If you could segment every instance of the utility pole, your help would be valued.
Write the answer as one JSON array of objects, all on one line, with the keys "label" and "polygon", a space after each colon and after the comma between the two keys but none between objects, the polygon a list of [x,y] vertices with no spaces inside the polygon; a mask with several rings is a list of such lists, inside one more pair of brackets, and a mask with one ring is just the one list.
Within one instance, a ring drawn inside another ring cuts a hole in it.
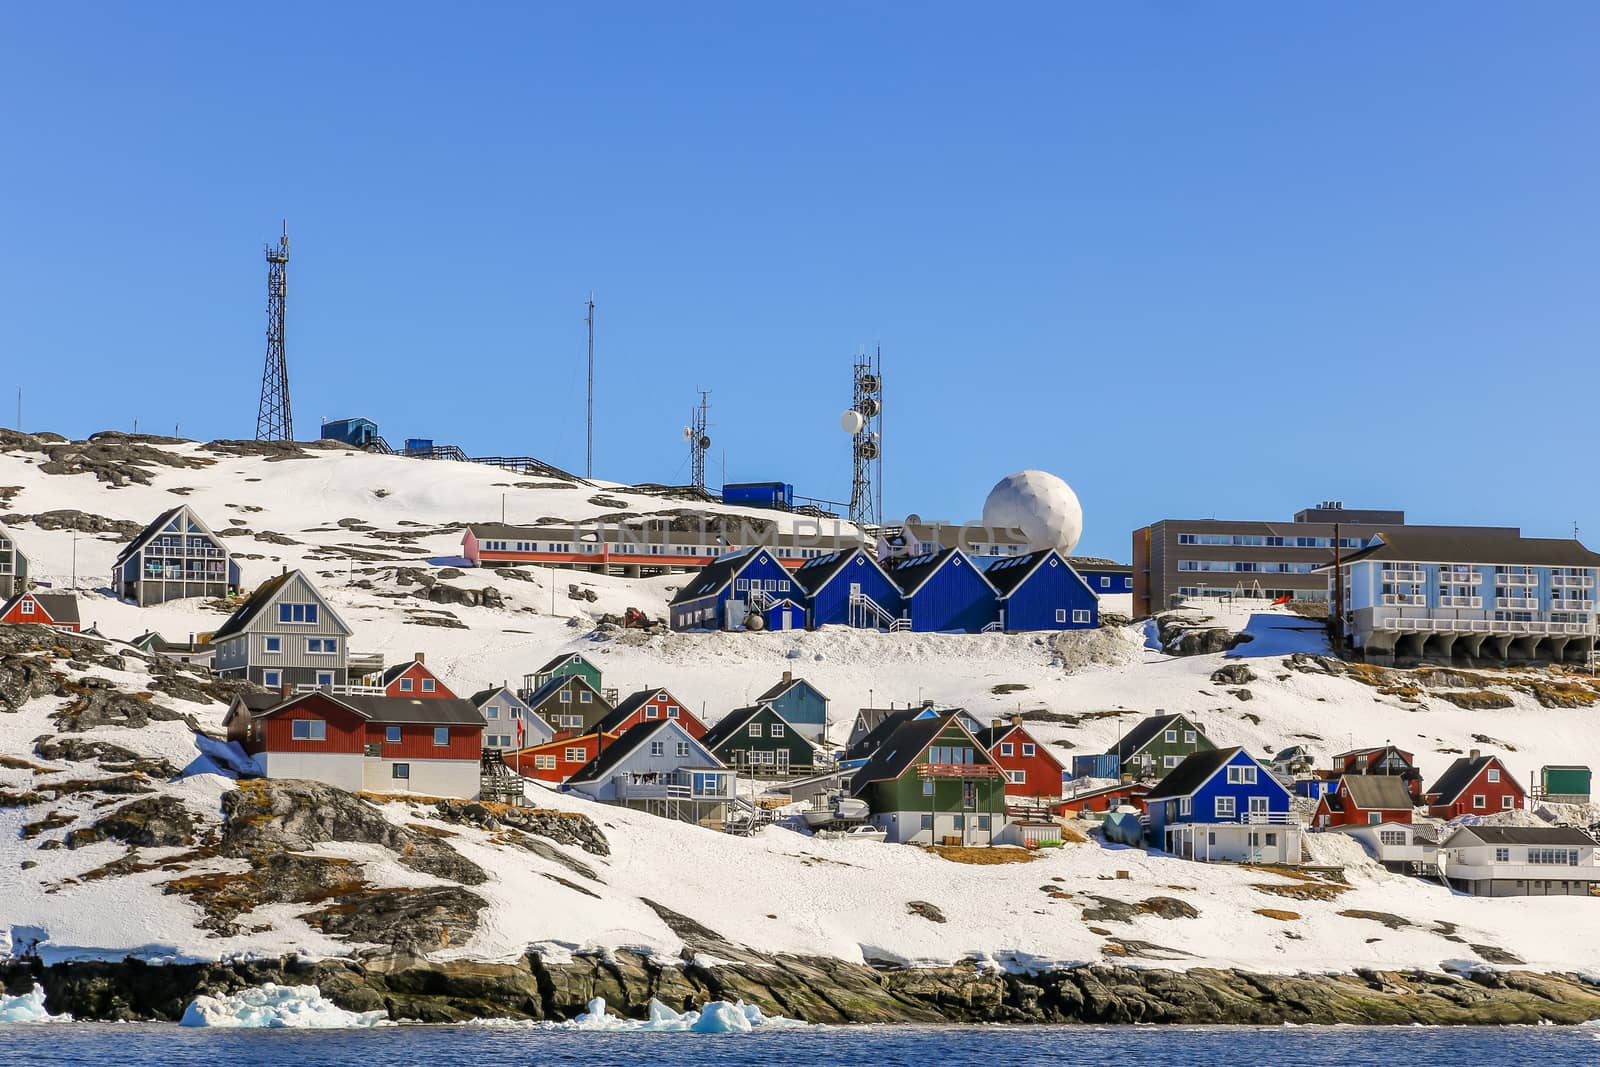
[{"label": "utility pole", "polygon": [[1335,522],[1333,538],[1334,560],[1334,602],[1330,616],[1334,623],[1333,636],[1334,653],[1342,658],[1344,649],[1344,578],[1342,570],[1341,525]]},{"label": "utility pole", "polygon": [[594,320],[595,306],[592,289],[587,303],[588,363],[587,405],[587,443],[585,477],[593,479],[593,409],[594,387]]}]

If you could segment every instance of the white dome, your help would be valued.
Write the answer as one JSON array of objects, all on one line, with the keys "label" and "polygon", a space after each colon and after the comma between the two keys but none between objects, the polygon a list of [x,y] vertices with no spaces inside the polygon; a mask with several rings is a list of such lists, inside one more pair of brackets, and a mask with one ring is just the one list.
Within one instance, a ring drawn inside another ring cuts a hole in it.
[{"label": "white dome", "polygon": [[983,507],[983,525],[990,529],[1018,529],[1027,537],[1029,550],[1055,548],[1064,556],[1071,554],[1082,534],[1083,520],[1081,504],[1071,487],[1057,476],[1040,470],[1027,470],[1005,477],[991,491]]}]

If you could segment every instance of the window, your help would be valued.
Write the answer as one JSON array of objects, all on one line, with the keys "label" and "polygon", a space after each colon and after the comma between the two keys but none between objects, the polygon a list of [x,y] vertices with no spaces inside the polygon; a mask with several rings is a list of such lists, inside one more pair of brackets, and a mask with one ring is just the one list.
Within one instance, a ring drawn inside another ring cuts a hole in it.
[{"label": "window", "polygon": [[1055,613],[1055,621],[1059,623],[1067,623],[1067,609],[1057,609]]},{"label": "window", "polygon": [[1554,849],[1544,848],[1534,849],[1530,848],[1528,852],[1528,864],[1577,866],[1579,862],[1579,852],[1575,849]]},{"label": "window", "polygon": [[1014,745],[1008,741],[1000,745],[1000,755],[1007,757],[1014,755]]},{"label": "window", "polygon": [[450,741],[450,732],[448,727],[435,727],[433,734],[433,743],[435,747],[445,747],[449,745]]},{"label": "window", "polygon": [[1196,731],[1190,730],[1184,732],[1184,740],[1186,744],[1197,744],[1197,735]]},{"label": "window", "polygon": [[679,709],[675,706],[671,706],[666,709],[667,718],[672,719],[677,719],[679,716]]},{"label": "window", "polygon": [[922,795],[927,796],[933,796],[935,791],[935,782],[929,778],[922,781]]},{"label": "window", "polygon": [[1498,783],[1501,779],[1499,768],[1489,768],[1487,772],[1487,781],[1491,783]]},{"label": "window", "polygon": [[1227,770],[1227,783],[1232,784],[1257,784],[1257,768],[1253,766],[1229,766]]},{"label": "window", "polygon": [[1164,736],[1165,743],[1176,743],[1178,738],[1178,731],[1174,730],[1166,730]]},{"label": "window", "polygon": [[1402,846],[1406,844],[1405,835],[1404,831],[1394,830],[1386,830],[1379,833],[1380,844],[1387,846]]},{"label": "window", "polygon": [[1075,609],[1072,614],[1072,621],[1077,624],[1087,624],[1091,622],[1091,612],[1086,609]]},{"label": "window", "polygon": [[307,652],[315,654],[333,654],[337,652],[337,640],[330,638],[307,638]]},{"label": "window", "polygon": [[402,728],[398,726],[387,726],[385,729],[385,743],[394,744],[400,743],[402,736]]},{"label": "window", "polygon": [[1475,794],[1472,798],[1472,807],[1475,809],[1483,809],[1487,807],[1486,796],[1479,794]]},{"label": "window", "polygon": [[281,638],[274,636],[265,637],[264,652],[268,654],[281,654]]},{"label": "window", "polygon": [[1026,784],[1026,770],[1005,770],[1008,782],[1012,784],[1022,785]]},{"label": "window", "polygon": [[1104,576],[1100,578],[1100,584],[1101,588],[1109,589],[1111,585],[1111,578]]},{"label": "window", "polygon": [[659,709],[652,705],[645,708],[645,718],[650,719],[655,719],[659,717]]},{"label": "window", "polygon": [[1179,816],[1186,817],[1192,815],[1192,798],[1188,797],[1184,797],[1179,799]]},{"label": "window", "polygon": [[780,723],[772,723],[770,730],[770,736],[773,738],[780,738],[786,736],[786,731],[784,725]]},{"label": "window", "polygon": [[1382,814],[1378,812],[1372,812],[1368,814],[1368,823],[1371,825],[1375,825],[1382,822]]},{"label": "window", "polygon": [[535,770],[554,770],[556,767],[556,757],[553,755],[536,755],[534,761]]},{"label": "window", "polygon": [[413,687],[413,680],[410,678],[401,678],[399,681],[399,690],[404,693],[408,693],[412,691]]},{"label": "window", "polygon": [[275,689],[280,687],[281,683],[281,672],[277,671],[267,671],[263,673],[263,685],[268,688]]},{"label": "window", "polygon": [[979,815],[977,818],[977,829],[981,831],[989,831],[991,828],[991,817],[987,815]]},{"label": "window", "polygon": [[1233,819],[1236,815],[1236,802],[1234,797],[1216,797],[1214,807],[1214,814],[1217,819]]},{"label": "window", "polygon": [[661,741],[652,741],[650,744],[650,755],[655,757],[664,756],[665,752],[665,742]]},{"label": "window", "polygon": [[1179,757],[1175,755],[1167,755],[1163,757],[1163,768],[1170,769],[1177,767],[1179,761]]},{"label": "window", "polygon": [[571,703],[571,693],[569,689],[563,688],[559,693],[559,703]]},{"label": "window", "polygon": [[318,621],[318,605],[314,603],[279,603],[279,623],[287,623],[315,625]]},{"label": "window", "polygon": [[958,830],[965,830],[965,816],[961,814],[953,815],[953,829]]},{"label": "window", "polygon": [[331,672],[318,672],[316,678],[317,678],[316,685],[319,687],[330,687],[334,685],[334,674]]},{"label": "window", "polygon": [[676,745],[676,755],[681,758],[686,757],[690,754],[690,747],[688,741],[679,741]]},{"label": "window", "polygon": [[434,679],[426,678],[421,681],[422,692],[431,693],[436,691],[436,684]]},{"label": "window", "polygon": [[1513,809],[1514,799],[1511,795],[1501,797],[1502,805],[1503,810],[1509,810]]},{"label": "window", "polygon": [[1024,757],[1033,757],[1036,751],[1034,744],[1025,742],[1021,744],[1021,755]]},{"label": "window", "polygon": [[569,763],[586,763],[588,760],[586,749],[582,747],[568,747],[564,749],[563,757],[563,761]]},{"label": "window", "polygon": [[396,763],[391,765],[391,775],[392,779],[409,781],[410,777],[410,768],[408,763]]},{"label": "window", "polygon": [[319,720],[297,719],[292,721],[292,736],[293,740],[322,741],[326,740],[326,722]]},{"label": "window", "polygon": [[485,706],[484,712],[487,719],[499,719],[499,708],[492,704]]},{"label": "window", "polygon": [[1265,835],[1265,845],[1269,847],[1275,847],[1277,844],[1277,833],[1269,830]]},{"label": "window", "polygon": [[1249,798],[1249,810],[1252,814],[1269,812],[1269,802],[1267,797],[1261,796],[1253,796]]},{"label": "window", "polygon": [[592,703],[592,693],[586,690],[579,692],[579,703]]},{"label": "window", "polygon": [[748,725],[748,735],[752,737],[763,737],[763,732],[762,723],[753,722]]},{"label": "window", "polygon": [[920,829],[931,831],[933,828],[933,816],[930,814],[922,814],[920,817]]},{"label": "window", "polygon": [[24,599],[20,606],[21,614],[26,615],[31,615],[35,613],[35,602],[30,599]]}]

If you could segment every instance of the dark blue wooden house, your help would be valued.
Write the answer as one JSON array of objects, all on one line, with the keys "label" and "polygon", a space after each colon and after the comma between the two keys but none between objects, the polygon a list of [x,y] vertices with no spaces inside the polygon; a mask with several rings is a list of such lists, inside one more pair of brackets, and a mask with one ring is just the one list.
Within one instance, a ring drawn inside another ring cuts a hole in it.
[{"label": "dark blue wooden house", "polygon": [[859,628],[887,629],[901,615],[902,601],[900,589],[884,571],[875,556],[859,547],[837,551],[809,560],[796,571],[794,577],[806,591],[811,628],[829,625],[847,625]]},{"label": "dark blue wooden house", "polygon": [[1010,632],[1093,628],[1098,625],[1098,597],[1087,583],[1055,549],[1044,549],[1021,555],[1001,558],[989,565],[984,574],[998,593],[998,618],[1003,629]]},{"label": "dark blue wooden house", "polygon": [[1144,797],[1151,844],[1186,859],[1259,863],[1299,863],[1302,827],[1292,809],[1290,790],[1265,766],[1239,746],[1193,753],[1169,773]]},{"label": "dark blue wooden house", "polygon": [[160,514],[121,551],[113,565],[113,586],[119,596],[143,607],[190,597],[223,598],[240,591],[241,571],[223,539],[218,538],[188,505],[179,505]]},{"label": "dark blue wooden house", "polygon": [[357,417],[324,421],[321,427],[320,436],[321,440],[336,440],[362,449],[371,448],[379,439],[377,423],[369,419]]},{"label": "dark blue wooden house", "polygon": [[[797,603],[805,598],[803,590],[770,549],[753,548],[741,552],[728,554],[707,565],[680,589],[669,606],[669,624],[673,630],[739,629],[764,627],[782,617],[803,622],[803,611]],[[747,625],[751,614],[759,615],[761,622],[756,626]],[[788,608],[781,607],[785,600],[797,602]]]},{"label": "dark blue wooden house", "polygon": [[1133,575],[1131,566],[1113,564],[1091,559],[1067,560],[1097,595],[1131,594],[1133,590]]},{"label": "dark blue wooden house", "polygon": [[886,573],[894,580],[902,595],[902,617],[908,618],[912,630],[920,632],[955,632],[976,633],[998,628],[997,591],[977,565],[961,549],[949,548],[935,553],[889,560],[885,567]]}]

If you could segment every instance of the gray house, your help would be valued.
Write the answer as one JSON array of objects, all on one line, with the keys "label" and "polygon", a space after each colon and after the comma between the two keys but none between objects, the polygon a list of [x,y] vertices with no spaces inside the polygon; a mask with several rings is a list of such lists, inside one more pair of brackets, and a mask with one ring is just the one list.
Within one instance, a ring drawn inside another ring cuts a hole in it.
[{"label": "gray house", "polygon": [[181,505],[160,514],[125,547],[114,562],[112,581],[118,595],[143,607],[189,597],[223,598],[240,590],[240,567],[226,546],[187,505]]},{"label": "gray house", "polygon": [[692,822],[701,822],[724,819],[728,805],[736,796],[735,774],[675,719],[664,719],[635,725],[609,744],[604,744],[597,756],[568,779],[562,788],[597,801],[648,811],[661,816]]},{"label": "gray house", "polygon": [[8,599],[17,593],[25,591],[29,587],[28,574],[28,561],[17,546],[14,538],[4,526],[0,526],[0,599]]},{"label": "gray house", "polygon": [[304,572],[297,570],[280,575],[262,584],[213,636],[215,672],[224,677],[244,677],[267,688],[312,686],[326,688],[347,686],[351,629],[321,595]]},{"label": "gray house", "polygon": [[484,717],[487,724],[484,737],[484,748],[506,750],[542,744],[552,739],[555,733],[554,729],[525,703],[507,685],[475,692],[469,699]]}]

